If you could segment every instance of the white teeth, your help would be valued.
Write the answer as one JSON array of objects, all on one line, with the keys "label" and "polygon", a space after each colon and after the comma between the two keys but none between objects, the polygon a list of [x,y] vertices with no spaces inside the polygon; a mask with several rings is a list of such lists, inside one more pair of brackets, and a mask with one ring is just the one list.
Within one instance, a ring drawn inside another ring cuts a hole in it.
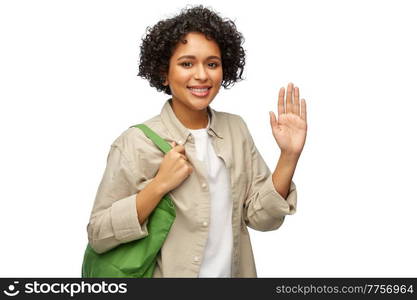
[{"label": "white teeth", "polygon": [[202,88],[204,89],[196,88],[188,88],[191,90],[195,92],[204,92],[208,91],[208,88]]}]

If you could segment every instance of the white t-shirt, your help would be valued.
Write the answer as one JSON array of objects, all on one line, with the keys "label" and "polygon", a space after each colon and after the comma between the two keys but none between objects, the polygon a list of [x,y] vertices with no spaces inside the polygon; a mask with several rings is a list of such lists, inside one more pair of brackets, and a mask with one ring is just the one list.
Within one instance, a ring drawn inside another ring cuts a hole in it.
[{"label": "white t-shirt", "polygon": [[230,191],[228,171],[224,164],[223,160],[217,156],[212,145],[211,138],[208,134],[208,128],[198,129],[188,129],[194,137],[197,159],[204,162],[208,176],[207,180],[209,188],[211,202],[210,222],[208,228],[208,239],[205,250],[200,269],[199,277],[231,277],[231,265],[233,244],[232,225],[232,203],[230,195]]}]

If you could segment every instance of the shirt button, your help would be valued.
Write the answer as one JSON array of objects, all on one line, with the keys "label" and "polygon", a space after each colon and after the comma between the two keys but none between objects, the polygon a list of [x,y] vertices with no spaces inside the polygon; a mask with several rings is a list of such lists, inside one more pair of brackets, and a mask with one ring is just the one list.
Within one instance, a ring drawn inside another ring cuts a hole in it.
[{"label": "shirt button", "polygon": [[194,257],[194,262],[198,262],[199,261],[199,257],[197,256]]},{"label": "shirt button", "polygon": [[205,221],[201,224],[205,227],[209,226],[208,225],[208,222]]},{"label": "shirt button", "polygon": [[206,183],[204,183],[201,185],[204,190],[207,186]]}]

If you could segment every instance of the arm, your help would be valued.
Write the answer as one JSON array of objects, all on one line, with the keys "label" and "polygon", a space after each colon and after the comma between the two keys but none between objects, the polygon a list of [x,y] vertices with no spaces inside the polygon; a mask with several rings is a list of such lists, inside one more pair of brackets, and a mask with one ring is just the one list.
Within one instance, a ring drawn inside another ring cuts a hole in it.
[{"label": "arm", "polygon": [[[87,229],[90,245],[97,253],[103,253],[123,243],[146,237],[148,233],[147,228],[148,217],[164,195],[178,186],[191,174],[192,169],[185,154],[185,148],[181,145],[175,146],[174,142],[173,149],[166,154],[163,159],[156,176],[145,170],[144,164],[139,158],[137,164],[128,163],[136,158],[132,157],[127,158],[118,146],[113,145],[108,156],[106,169],[99,187],[93,209]],[[131,165],[137,165],[138,168],[130,169]],[[121,142],[127,149],[125,142]],[[144,174],[148,172],[148,177]],[[150,152],[147,148],[146,153]]]},{"label": "arm", "polygon": [[162,185],[158,181],[156,177],[152,182],[151,182],[141,191],[137,194],[136,199],[136,205],[137,213],[140,225],[144,224],[148,217],[152,212],[166,193],[162,187]]},{"label": "arm", "polygon": [[[286,199],[276,190],[274,180],[274,175],[270,171],[255,145],[252,137],[243,119],[244,131],[248,141],[252,164],[248,195],[244,203],[243,218],[247,226],[260,231],[268,231],[277,229],[281,226],[286,215],[294,214],[296,210],[297,197],[296,186],[291,180],[287,192]],[[280,171],[277,165],[277,170]]]},{"label": "arm", "polygon": [[299,158],[299,156],[295,155],[291,155],[281,154],[274,172],[273,171],[272,177],[273,183],[276,190],[283,198],[287,198],[290,188],[291,181]]},{"label": "arm", "polygon": [[279,92],[278,103],[278,121],[273,112],[270,112],[270,122],[273,135],[281,151],[282,152],[273,175],[273,180],[275,188],[283,197],[287,196],[288,190],[299,158],[303,149],[305,143],[307,131],[306,104],[305,99],[299,99],[299,91],[298,86],[294,88],[292,83],[288,84],[285,106],[284,103],[285,88],[281,88]]},{"label": "arm", "polygon": [[[147,222],[140,223],[138,218],[136,201],[138,190],[136,184],[137,181],[130,167],[128,162],[121,151],[117,146],[112,146],[108,155],[106,168],[97,192],[89,222],[87,229],[89,242],[91,246],[96,252],[101,253],[105,252],[113,248],[122,243],[126,243],[136,239],[142,238],[148,235],[147,226]],[[139,178],[138,181],[145,181],[145,178]]]},{"label": "arm", "polygon": [[145,222],[145,221],[155,208],[163,196],[170,191],[174,189],[184,181],[193,171],[186,155],[184,146],[178,145],[174,142],[170,145],[173,147],[164,157],[161,163],[157,174],[154,178],[152,182],[148,185],[138,194],[136,199],[137,213],[141,224]]},{"label": "arm", "polygon": [[258,230],[272,230],[280,227],[284,220],[285,215],[294,214],[296,210],[296,192],[295,185],[292,180],[295,169],[305,143],[307,130],[306,113],[306,103],[304,99],[299,100],[299,90],[290,83],[288,86],[286,100],[284,104],[285,89],[281,88],[279,93],[278,102],[278,121],[274,113],[270,111],[270,122],[273,135],[281,151],[281,154],[274,172],[272,175],[256,148],[248,130],[246,124],[245,126],[250,144],[253,164],[252,173],[252,183],[249,196],[245,203],[244,218],[248,226]]}]

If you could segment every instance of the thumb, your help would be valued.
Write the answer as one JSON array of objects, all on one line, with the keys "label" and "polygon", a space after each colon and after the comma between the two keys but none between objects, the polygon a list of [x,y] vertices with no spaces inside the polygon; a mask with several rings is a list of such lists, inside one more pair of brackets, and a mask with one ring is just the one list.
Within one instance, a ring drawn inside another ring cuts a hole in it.
[{"label": "thumb", "polygon": [[270,122],[272,129],[276,124],[277,120],[274,112],[270,111],[269,114],[270,118]]}]

